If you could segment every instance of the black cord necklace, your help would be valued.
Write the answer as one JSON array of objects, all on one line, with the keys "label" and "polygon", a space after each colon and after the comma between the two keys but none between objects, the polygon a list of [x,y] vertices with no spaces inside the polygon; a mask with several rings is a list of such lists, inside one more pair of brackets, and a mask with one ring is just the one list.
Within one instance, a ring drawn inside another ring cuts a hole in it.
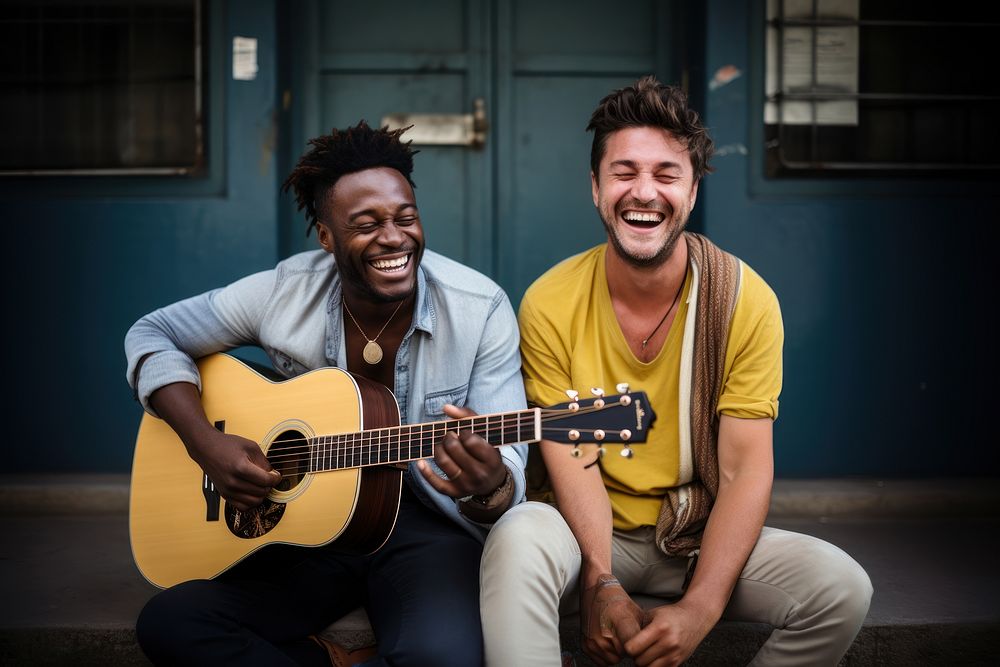
[{"label": "black cord necklace", "polygon": [[686,273],[680,282],[680,285],[670,306],[654,329],[650,333],[641,343],[641,346],[643,350],[645,349],[649,340],[653,337],[677,303],[686,281]]}]

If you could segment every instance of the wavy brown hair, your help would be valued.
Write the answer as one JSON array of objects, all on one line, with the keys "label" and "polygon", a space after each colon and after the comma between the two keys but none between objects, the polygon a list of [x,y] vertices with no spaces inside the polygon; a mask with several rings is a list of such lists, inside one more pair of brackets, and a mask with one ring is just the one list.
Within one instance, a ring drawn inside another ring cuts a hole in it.
[{"label": "wavy brown hair", "polygon": [[591,117],[586,130],[594,132],[591,154],[591,169],[596,178],[599,174],[599,164],[605,153],[608,137],[618,130],[635,127],[656,127],[666,130],[685,146],[689,153],[695,181],[714,170],[708,163],[714,151],[714,144],[697,113],[688,107],[686,95],[680,88],[662,84],[654,76],[645,76],[630,86],[615,90],[601,100]]}]

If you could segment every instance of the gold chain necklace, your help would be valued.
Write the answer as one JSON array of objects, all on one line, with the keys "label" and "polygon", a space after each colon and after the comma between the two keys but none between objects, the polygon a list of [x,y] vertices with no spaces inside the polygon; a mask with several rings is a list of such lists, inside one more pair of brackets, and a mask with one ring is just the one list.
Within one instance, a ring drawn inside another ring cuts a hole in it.
[{"label": "gold chain necklace", "polygon": [[659,322],[646,338],[640,343],[643,350],[646,348],[648,342],[655,334],[663,323],[678,301],[684,285],[686,281],[686,272],[681,281],[677,292],[670,306]]},{"label": "gold chain necklace", "polygon": [[345,298],[343,304],[344,308],[360,332],[367,342],[363,350],[363,360],[370,365],[375,365],[379,364],[383,357],[383,351],[380,345],[376,341],[381,335],[400,309],[405,299],[401,300],[392,314],[374,338],[369,338],[360,325],[347,305]]}]

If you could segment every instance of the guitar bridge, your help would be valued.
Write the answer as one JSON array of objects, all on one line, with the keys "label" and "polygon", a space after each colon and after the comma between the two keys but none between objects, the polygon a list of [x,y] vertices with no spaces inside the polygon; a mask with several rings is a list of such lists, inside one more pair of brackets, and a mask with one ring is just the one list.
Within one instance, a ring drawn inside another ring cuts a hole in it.
[{"label": "guitar bridge", "polygon": [[206,502],[206,521],[218,521],[221,501],[220,496],[213,483],[209,478],[207,474],[203,474],[203,492]]},{"label": "guitar bridge", "polygon": [[[202,480],[203,493],[206,503],[206,521],[218,521],[221,501],[221,498],[212,481],[207,474],[203,474],[203,482]],[[221,420],[214,423],[214,425],[220,432],[225,432],[225,421]]]}]

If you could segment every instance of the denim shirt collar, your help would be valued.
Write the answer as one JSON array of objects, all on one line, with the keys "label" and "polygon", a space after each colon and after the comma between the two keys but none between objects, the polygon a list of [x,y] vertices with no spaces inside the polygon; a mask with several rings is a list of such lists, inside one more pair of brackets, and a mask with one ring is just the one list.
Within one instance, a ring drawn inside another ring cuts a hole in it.
[{"label": "denim shirt collar", "polygon": [[[339,271],[335,265],[331,275],[331,285],[327,308],[328,322],[325,354],[331,365],[347,369],[346,343],[343,337],[344,325],[342,302],[343,302],[342,283]],[[426,274],[422,266],[418,266],[417,273],[416,300],[414,310],[416,315],[403,339],[404,346],[415,330],[421,330],[433,338],[436,319],[436,315],[432,301],[428,295]]]}]

